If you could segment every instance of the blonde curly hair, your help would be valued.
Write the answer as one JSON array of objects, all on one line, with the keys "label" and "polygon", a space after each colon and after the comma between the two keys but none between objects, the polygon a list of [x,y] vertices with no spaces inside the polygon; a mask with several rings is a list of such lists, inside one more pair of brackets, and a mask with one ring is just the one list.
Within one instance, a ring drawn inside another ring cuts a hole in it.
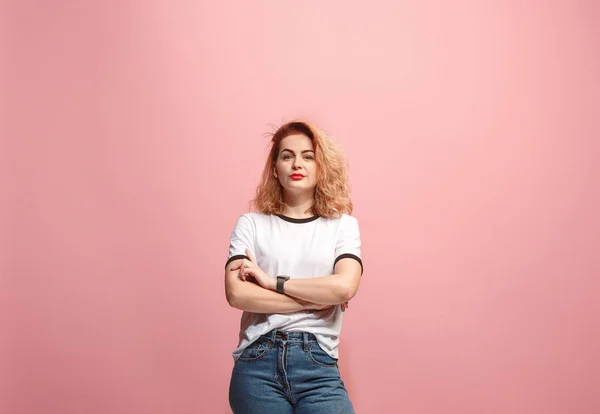
[{"label": "blonde curly hair", "polygon": [[330,139],[328,135],[311,123],[299,120],[295,120],[283,124],[272,134],[270,151],[263,170],[261,179],[256,190],[256,197],[249,203],[258,211],[265,214],[280,214],[285,210],[282,195],[282,187],[278,179],[274,177],[273,171],[280,149],[280,141],[289,135],[302,134],[312,140],[315,153],[318,174],[312,209],[312,214],[327,218],[339,218],[343,213],[352,214],[353,206],[349,193],[348,175],[346,161],[342,149]]}]

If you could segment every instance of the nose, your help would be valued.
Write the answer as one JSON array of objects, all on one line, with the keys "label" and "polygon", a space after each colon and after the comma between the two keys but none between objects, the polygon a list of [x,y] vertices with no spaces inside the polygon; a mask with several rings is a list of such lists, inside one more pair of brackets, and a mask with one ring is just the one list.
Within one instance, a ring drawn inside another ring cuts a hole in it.
[{"label": "nose", "polygon": [[301,163],[301,156],[300,158],[296,157],[293,162],[292,167],[295,170],[301,168],[302,164]]}]

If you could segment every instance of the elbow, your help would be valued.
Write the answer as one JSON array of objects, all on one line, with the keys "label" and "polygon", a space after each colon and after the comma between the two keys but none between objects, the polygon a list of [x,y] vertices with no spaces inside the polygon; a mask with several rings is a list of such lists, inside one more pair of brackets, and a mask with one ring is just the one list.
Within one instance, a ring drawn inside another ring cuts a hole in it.
[{"label": "elbow", "polygon": [[352,277],[344,275],[344,277],[339,278],[338,290],[340,298],[340,303],[345,303],[352,299],[357,293],[360,281],[360,277]]},{"label": "elbow", "polygon": [[229,297],[228,295],[227,300],[227,301],[230,307],[237,308],[236,303],[233,297]]},{"label": "elbow", "polygon": [[344,289],[341,294],[341,303],[344,303],[349,301],[354,297],[355,293],[355,292],[350,289]]},{"label": "elbow", "polygon": [[232,307],[237,309],[238,307],[238,299],[234,292],[228,289],[227,291],[226,289],[226,297],[228,304]]},{"label": "elbow", "polygon": [[352,299],[355,295],[357,290],[356,287],[351,284],[342,284],[344,285],[340,286],[339,292],[340,298],[340,303],[344,303],[347,302]]}]

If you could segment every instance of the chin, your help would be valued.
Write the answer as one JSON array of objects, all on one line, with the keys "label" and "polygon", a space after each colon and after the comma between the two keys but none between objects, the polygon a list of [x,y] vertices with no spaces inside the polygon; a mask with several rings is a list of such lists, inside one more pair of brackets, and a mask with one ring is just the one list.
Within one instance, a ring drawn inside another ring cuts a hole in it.
[{"label": "chin", "polygon": [[308,191],[312,191],[314,192],[315,187],[308,186],[304,185],[291,185],[287,187],[286,190],[295,191],[304,191],[302,192]]}]

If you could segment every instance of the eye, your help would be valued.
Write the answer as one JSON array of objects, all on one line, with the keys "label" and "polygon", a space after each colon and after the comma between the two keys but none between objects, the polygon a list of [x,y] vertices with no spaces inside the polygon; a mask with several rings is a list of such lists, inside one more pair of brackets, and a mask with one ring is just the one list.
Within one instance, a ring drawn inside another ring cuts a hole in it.
[{"label": "eye", "polygon": [[309,155],[304,157],[306,158],[304,159],[313,160],[314,158],[314,157]]},{"label": "eye", "polygon": [[283,158],[281,159],[286,160],[291,158],[291,156],[289,155],[285,155],[281,157]]}]

